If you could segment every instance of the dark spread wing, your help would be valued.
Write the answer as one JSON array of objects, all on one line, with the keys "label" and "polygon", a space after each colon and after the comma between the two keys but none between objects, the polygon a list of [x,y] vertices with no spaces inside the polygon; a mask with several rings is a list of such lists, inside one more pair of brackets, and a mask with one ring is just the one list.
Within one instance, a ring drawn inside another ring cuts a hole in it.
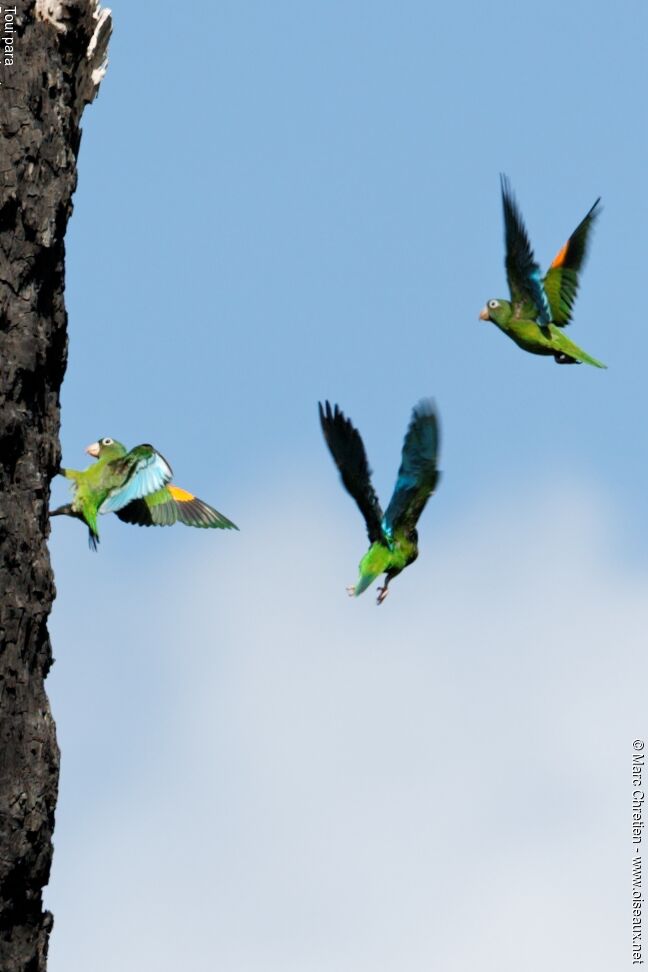
[{"label": "dark spread wing", "polygon": [[573,305],[577,294],[579,281],[578,275],[586,257],[589,234],[596,219],[600,212],[600,197],[595,203],[554,259],[544,279],[544,288],[550,304],[553,323],[563,327],[570,323]]},{"label": "dark spread wing", "polygon": [[[169,515],[154,519],[151,508],[144,499],[138,499],[132,501],[124,507],[115,511],[118,518],[126,523],[141,526],[153,526],[157,525],[164,526],[171,525],[176,522],[177,516],[173,507],[169,503]],[[160,509],[167,509],[166,504]]]},{"label": "dark spread wing", "polygon": [[393,494],[384,517],[383,528],[389,537],[398,529],[404,529],[408,532],[414,529],[423,510],[438,481],[437,459],[439,447],[439,424],[433,401],[424,398],[415,408],[404,440],[401,464]]},{"label": "dark spread wing", "polygon": [[175,505],[178,521],[186,525],[200,528],[239,529],[236,525],[217,510],[189,492],[174,485],[168,485],[166,489]]},{"label": "dark spread wing", "polygon": [[189,492],[173,485],[167,485],[160,490],[141,499],[134,500],[116,512],[118,517],[125,522],[142,526],[168,526],[178,522],[194,527],[205,528],[238,529],[236,525],[216,510]]},{"label": "dark spread wing", "polygon": [[501,189],[505,231],[505,266],[515,317],[531,316],[533,319],[538,318],[543,325],[550,321],[550,307],[543,289],[540,268],[535,259],[523,220],[506,176],[501,175]]},{"label": "dark spread wing", "polygon": [[371,474],[362,440],[358,431],[339,409],[336,404],[333,410],[327,401],[324,408],[319,403],[319,413],[322,430],[332,456],[341,476],[344,486],[356,502],[365,520],[370,541],[375,542],[384,540],[381,527],[382,513],[379,502],[371,482]]},{"label": "dark spread wing", "polygon": [[111,490],[99,508],[99,513],[116,512],[135,500],[143,498],[158,491],[171,480],[173,474],[171,468],[163,456],[150,445],[144,444],[134,448],[124,456],[109,463],[111,475],[119,482]]}]

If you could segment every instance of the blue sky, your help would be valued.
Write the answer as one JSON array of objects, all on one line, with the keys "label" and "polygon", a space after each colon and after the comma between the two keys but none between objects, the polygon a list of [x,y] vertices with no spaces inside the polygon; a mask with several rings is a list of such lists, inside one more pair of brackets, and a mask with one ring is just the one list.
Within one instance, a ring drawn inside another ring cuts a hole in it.
[{"label": "blue sky", "polygon": [[[583,968],[564,914],[577,891],[593,934],[585,953],[589,970],[616,968],[629,951],[628,784],[631,742],[648,724],[628,703],[648,673],[644,655],[648,467],[644,444],[646,330],[637,289],[647,248],[643,50],[648,14],[638,1],[613,11],[604,4],[430,3],[216,3],[191,16],[186,7],[144,1],[115,4],[109,68],[97,102],[86,110],[67,260],[70,355],[62,399],[64,463],[84,466],[83,446],[102,435],[157,445],[173,465],[177,480],[240,524],[241,534],[136,530],[106,516],[99,555],[91,556],[78,522],[55,520],[51,542],[58,592],[52,623],[56,665],[49,683],[63,754],[55,861],[48,901],[56,916],[51,969],[176,969],[189,940],[195,969],[425,969],[520,968],[505,936],[527,916],[545,940],[527,968]],[[442,418],[442,483],[421,521],[421,556],[378,611],[370,594],[351,604],[343,594],[366,544],[361,517],[340,485],[317,425],[317,399],[337,401],[362,431],[380,496],[389,499],[411,406],[434,395]],[[599,194],[604,200],[569,335],[610,369],[564,368],[524,353],[476,316],[488,297],[506,296],[498,173],[509,174],[540,263],[547,264]],[[578,849],[569,842],[587,814],[590,822]],[[460,765],[470,763],[470,813]],[[523,871],[527,897],[513,893]],[[132,913],[151,929],[144,941]],[[533,824],[522,837],[518,813]]]}]

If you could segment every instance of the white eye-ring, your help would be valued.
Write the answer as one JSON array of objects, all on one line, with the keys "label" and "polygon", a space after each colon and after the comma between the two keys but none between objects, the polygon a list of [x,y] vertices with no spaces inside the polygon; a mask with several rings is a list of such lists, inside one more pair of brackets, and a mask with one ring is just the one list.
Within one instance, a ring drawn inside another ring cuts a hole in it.
[{"label": "white eye-ring", "polygon": [[499,301],[494,299],[489,301],[488,306],[493,309],[499,306]]},{"label": "white eye-ring", "polygon": [[113,444],[113,440],[108,437],[103,439],[101,444],[105,446],[109,446]]}]

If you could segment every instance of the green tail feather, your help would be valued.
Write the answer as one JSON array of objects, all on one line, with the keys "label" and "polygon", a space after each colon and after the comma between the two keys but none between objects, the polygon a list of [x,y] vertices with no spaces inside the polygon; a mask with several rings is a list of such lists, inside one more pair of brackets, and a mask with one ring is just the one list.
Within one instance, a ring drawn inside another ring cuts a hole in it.
[{"label": "green tail feather", "polygon": [[607,369],[606,365],[597,359],[587,353],[566,337],[563,331],[552,325],[549,326],[553,337],[556,350],[565,354],[579,362],[586,363],[592,366],[602,369]]},{"label": "green tail feather", "polygon": [[573,349],[565,352],[579,362],[586,363],[600,369],[607,369],[607,365],[589,355],[581,349],[573,345]]},{"label": "green tail feather", "polygon": [[359,569],[360,576],[354,590],[354,595],[358,596],[366,590],[382,573],[386,572],[390,564],[391,558],[391,554],[388,548],[380,543],[374,543],[369,549],[360,562]]},{"label": "green tail feather", "polygon": [[373,573],[362,575],[354,588],[353,594],[356,597],[363,593],[380,575],[380,571],[377,573]]}]

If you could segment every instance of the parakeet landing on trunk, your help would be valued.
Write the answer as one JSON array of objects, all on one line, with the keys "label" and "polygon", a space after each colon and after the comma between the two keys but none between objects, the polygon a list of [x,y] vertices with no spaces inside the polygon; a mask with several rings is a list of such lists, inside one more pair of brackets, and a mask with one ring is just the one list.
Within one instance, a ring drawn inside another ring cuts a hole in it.
[{"label": "parakeet landing on trunk", "polygon": [[124,522],[144,526],[167,526],[179,522],[189,526],[208,528],[239,529],[220,513],[190,493],[171,484],[172,470],[162,455],[149,444],[142,444],[129,451],[120,443],[106,436],[86,448],[86,452],[98,461],[84,471],[61,469],[60,473],[72,481],[73,501],[53,511],[51,515],[68,515],[83,520],[89,528],[89,541],[92,548],[96,549],[99,538],[97,515],[113,512]]},{"label": "parakeet landing on trunk", "polygon": [[382,573],[386,574],[384,586],[378,589],[377,603],[381,604],[387,595],[389,582],[418,557],[418,537],[416,525],[426,504],[438,481],[437,458],[439,443],[439,430],[437,417],[432,401],[422,400],[414,409],[403,445],[401,465],[392,497],[384,515],[371,482],[371,474],[362,440],[359,433],[336,405],[333,410],[328,402],[319,406],[320,421],[325,438],[346,489],[355,500],[365,520],[371,546],[360,562],[358,583],[347,590],[351,596],[358,596]]},{"label": "parakeet landing on trunk", "polygon": [[533,354],[550,355],[560,364],[587,363],[599,368],[606,368],[604,364],[589,355],[566,337],[563,328],[570,323],[572,310],[579,284],[579,274],[586,255],[589,234],[599,211],[600,198],[597,200],[557,255],[543,279],[534,256],[522,218],[505,176],[500,176],[505,230],[506,255],[505,264],[511,300],[490,299],[479,315],[480,319],[494,323],[520,347]]}]

